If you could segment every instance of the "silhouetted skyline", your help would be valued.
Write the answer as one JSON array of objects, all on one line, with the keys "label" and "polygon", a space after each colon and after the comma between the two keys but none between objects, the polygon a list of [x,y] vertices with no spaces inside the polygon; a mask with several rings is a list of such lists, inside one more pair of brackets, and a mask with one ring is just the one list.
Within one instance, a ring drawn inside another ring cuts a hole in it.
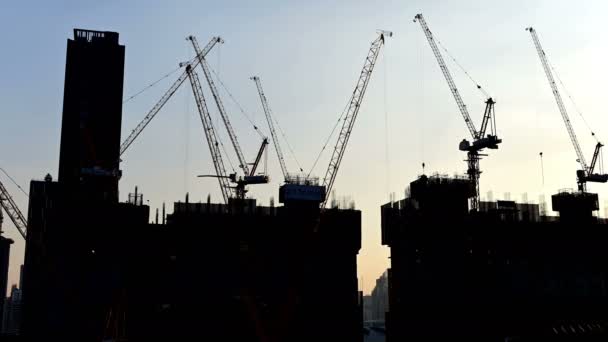
[{"label": "silhouetted skyline", "polygon": [[[525,27],[534,25],[552,62],[586,118],[605,142],[606,120],[597,103],[607,71],[602,67],[605,2],[599,1],[581,3],[574,9],[568,1],[518,1],[491,5],[481,1],[450,3],[421,1],[413,3],[395,1],[379,4],[357,1],[343,1],[330,5],[321,1],[301,3],[280,1],[212,3],[164,1],[96,4],[43,1],[0,5],[0,39],[9,53],[0,56],[0,83],[4,117],[0,138],[3,148],[0,166],[8,170],[22,186],[50,172],[56,179],[65,57],[64,41],[74,27],[119,31],[127,50],[124,97],[135,93],[193,55],[184,37],[194,33],[203,41],[220,34],[227,42],[208,59],[242,106],[267,135],[256,91],[248,77],[259,74],[274,112],[304,168],[309,169],[348,98],[367,48],[377,29],[393,30],[395,35],[381,55],[335,186],[338,195],[351,196],[363,213],[363,248],[359,256],[359,275],[365,292],[370,292],[374,281],[388,265],[388,250],[380,245],[379,203],[387,202],[390,191],[401,195],[406,184],[420,173],[424,161],[428,172],[464,173],[463,155],[455,148],[467,132],[418,25],[411,21],[416,12],[424,13],[437,37],[469,72],[496,98],[498,130],[505,143],[493,157],[484,160],[481,193],[492,190],[497,199],[507,192],[517,199],[525,192],[534,200],[541,191],[548,197],[560,188],[576,188],[576,159]],[[121,201],[138,184],[155,210],[165,201],[181,199],[187,191],[191,197],[221,199],[215,180],[198,180],[195,176],[213,170],[190,92],[181,90],[124,157],[125,172],[120,185]],[[123,107],[123,138],[129,133],[172,81],[170,77]],[[224,97],[248,160],[253,157],[259,144],[257,134],[233,103]],[[483,102],[465,76],[450,64],[462,94],[475,120],[480,120]],[[278,198],[278,185],[282,177],[273,153],[268,159],[272,183],[251,190],[251,195],[266,204],[270,197]],[[7,226],[7,236],[14,239],[11,263],[11,282],[15,284],[24,244],[14,230]],[[594,142],[573,108],[570,114],[586,154]],[[600,195],[601,208],[608,193],[600,184],[589,188]],[[13,187],[12,192],[23,210],[27,209],[27,199]],[[544,151],[545,183],[542,187],[538,152]],[[389,161],[387,165],[385,135],[388,133]],[[319,164],[326,165],[328,150]],[[317,167],[313,173],[320,175],[324,167]],[[385,112],[389,131],[385,130]]]}]

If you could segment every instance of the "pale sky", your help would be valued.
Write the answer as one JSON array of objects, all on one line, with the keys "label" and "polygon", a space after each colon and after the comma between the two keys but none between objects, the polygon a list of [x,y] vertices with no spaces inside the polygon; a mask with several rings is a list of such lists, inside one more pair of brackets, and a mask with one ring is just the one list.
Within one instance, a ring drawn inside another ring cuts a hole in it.
[{"label": "pale sky", "polygon": [[[227,41],[207,58],[244,110],[268,134],[257,92],[250,76],[259,75],[274,113],[303,167],[309,170],[353,90],[371,41],[376,38],[376,28],[395,32],[382,51],[334,187],[338,195],[352,197],[362,212],[363,246],[358,257],[360,283],[365,293],[372,290],[376,278],[389,266],[389,249],[380,245],[380,205],[388,201],[390,192],[402,199],[405,187],[421,173],[421,162],[426,162],[427,172],[462,173],[467,169],[457,145],[469,133],[418,24],[411,21],[421,11],[434,34],[470,73],[496,100],[497,129],[504,144],[482,161],[481,197],[491,190],[497,200],[509,191],[513,200],[521,200],[524,192],[532,202],[545,192],[547,199],[560,188],[575,188],[576,157],[526,27],[535,26],[547,54],[581,111],[601,140],[608,141],[607,120],[603,112],[603,81],[608,78],[605,13],[608,8],[606,1],[515,0],[511,1],[255,1],[167,1],[155,0],[117,1],[0,1],[0,82],[3,123],[0,127],[0,164],[27,190],[30,179],[41,179],[47,172],[57,178],[66,45],[74,27],[119,32],[121,44],[126,44],[125,97],[138,91],[194,55],[185,37],[194,33],[202,46],[215,34]],[[124,155],[121,200],[137,185],[153,211],[165,201],[169,209],[189,191],[191,201],[204,200],[209,192],[215,201],[222,200],[216,179],[196,179],[196,175],[214,171],[189,86],[185,84]],[[140,121],[178,75],[174,75],[123,106],[123,139]],[[223,99],[246,157],[253,161],[261,140],[226,93]],[[477,127],[485,104],[475,87],[453,63],[447,62]],[[252,186],[250,194],[264,205],[277,195],[282,176],[273,148],[268,158],[271,184]],[[585,155],[589,161],[595,143],[565,93],[564,98]],[[11,282],[16,282],[24,245],[9,221],[3,230],[15,240],[11,263]],[[28,201],[5,176],[0,178],[26,213]],[[335,140],[334,136],[313,174],[323,176]],[[600,206],[604,208],[608,193],[605,185],[591,185],[589,190],[600,193]],[[545,182],[542,186],[539,154],[544,152]],[[289,170],[298,169],[283,142]],[[229,147],[226,134],[222,133],[224,143]]]}]

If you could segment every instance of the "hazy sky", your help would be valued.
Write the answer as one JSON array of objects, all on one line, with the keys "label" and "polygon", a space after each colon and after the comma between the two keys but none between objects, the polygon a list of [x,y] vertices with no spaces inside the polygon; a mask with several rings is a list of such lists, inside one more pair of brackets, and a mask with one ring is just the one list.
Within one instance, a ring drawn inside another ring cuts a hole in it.
[{"label": "hazy sky", "polygon": [[[133,94],[194,55],[185,37],[194,33],[202,45],[217,34],[227,41],[207,58],[242,107],[263,130],[268,133],[255,85],[248,77],[259,74],[271,106],[300,162],[309,171],[354,87],[365,56],[378,28],[395,31],[380,56],[334,188],[339,195],[352,197],[363,214],[363,247],[359,255],[359,278],[364,292],[370,292],[377,277],[389,266],[388,249],[380,245],[380,205],[388,201],[391,191],[402,199],[404,188],[421,173],[421,162],[426,162],[427,172],[462,173],[467,169],[457,143],[469,134],[418,23],[411,22],[416,13],[422,12],[434,34],[472,75],[495,97],[498,132],[503,141],[501,148],[482,161],[482,198],[491,189],[496,200],[509,191],[512,199],[521,200],[524,192],[534,202],[542,192],[549,196],[561,188],[575,188],[576,158],[526,27],[534,25],[553,65],[588,121],[603,141],[608,141],[607,120],[603,112],[604,80],[608,78],[605,14],[608,4],[603,1],[558,1],[554,0],[470,1],[187,1],[138,0],[134,1],[0,1],[0,99],[3,122],[0,126],[0,166],[7,170],[25,187],[31,179],[41,179],[47,173],[57,176],[66,46],[74,27],[120,32],[120,43],[126,45],[125,96]],[[137,185],[154,211],[165,200],[169,206],[189,192],[191,201],[211,195],[216,202],[221,199],[217,180],[195,178],[198,174],[214,172],[190,90],[186,83],[124,155],[121,200]],[[135,127],[175,78],[177,74],[123,106],[123,138]],[[247,159],[254,160],[260,138],[226,94],[223,98]],[[484,110],[483,98],[461,71],[449,64],[456,81],[478,127]],[[272,184],[252,186],[250,194],[264,204],[277,195],[282,176],[273,149],[268,159]],[[563,93],[584,152],[590,160],[594,142],[581,119]],[[15,239],[10,278],[15,283],[24,245],[10,222],[6,222],[6,235]],[[0,177],[25,212],[28,201],[4,176]],[[335,137],[313,173],[323,177]],[[592,185],[589,189],[600,193],[602,208],[607,198],[606,186]],[[289,169],[297,171],[296,164],[284,144]],[[543,188],[539,156],[544,151],[545,181]],[[229,147],[225,133],[222,141]]]}]

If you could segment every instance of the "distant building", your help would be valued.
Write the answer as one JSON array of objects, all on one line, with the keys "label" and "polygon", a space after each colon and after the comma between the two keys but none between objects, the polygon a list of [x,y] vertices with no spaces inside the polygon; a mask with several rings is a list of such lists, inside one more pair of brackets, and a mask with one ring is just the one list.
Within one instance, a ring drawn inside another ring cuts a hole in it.
[{"label": "distant building", "polygon": [[[391,266],[389,274],[389,309],[386,320],[387,342],[411,340],[419,341],[458,340],[490,341],[605,340],[608,329],[608,258],[606,226],[590,218],[597,196],[575,194],[557,195],[557,205],[565,215],[559,218],[540,217],[539,205],[516,203],[512,201],[480,202],[480,212],[469,212],[467,203],[474,193],[468,179],[438,176],[423,176],[410,183],[409,197],[381,206],[382,226],[382,243],[390,248]],[[554,195],[553,202],[555,211],[556,199]]]},{"label": "distant building", "polygon": [[389,270],[387,270],[376,280],[376,284],[372,292],[371,297],[371,303],[372,307],[371,316],[371,320],[378,321],[385,321],[385,313],[388,312],[389,306],[389,299],[388,295],[389,289]]},{"label": "distant building", "polygon": [[14,284],[11,289],[11,293],[5,302],[3,308],[4,313],[2,323],[2,333],[6,336],[13,336],[20,335],[22,308],[22,297],[21,290]]},{"label": "distant building", "polygon": [[368,321],[373,320],[373,300],[371,295],[366,295],[362,297],[363,301],[363,319],[364,321]]}]

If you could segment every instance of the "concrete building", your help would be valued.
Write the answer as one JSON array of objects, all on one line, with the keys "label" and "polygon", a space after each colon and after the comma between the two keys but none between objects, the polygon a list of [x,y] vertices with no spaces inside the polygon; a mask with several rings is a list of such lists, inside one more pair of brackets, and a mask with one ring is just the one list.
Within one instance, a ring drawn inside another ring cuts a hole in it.
[{"label": "concrete building", "polygon": [[565,221],[538,219],[536,205],[523,205],[508,201],[482,204],[480,213],[468,213],[467,202],[473,194],[465,179],[436,176],[423,176],[410,184],[410,195],[402,200],[388,203],[382,206],[382,243],[390,247],[391,263],[389,278],[389,310],[386,321],[388,341],[414,340],[418,341],[453,340],[498,341],[511,340],[526,341],[604,339],[608,320],[608,259],[606,226],[588,221],[573,225],[569,217]]},{"label": "concrete building", "polygon": [[[341,210],[311,211],[308,206],[302,207],[288,203],[283,207],[274,208],[257,206],[254,200],[247,200],[245,204],[234,201],[229,205],[201,203],[175,203],[173,214],[167,216],[166,232],[173,232],[169,245],[174,261],[166,265],[168,274],[176,274],[165,287],[180,289],[180,298],[166,299],[171,304],[165,314],[173,318],[156,332],[162,336],[175,336],[175,330],[187,336],[198,336],[196,321],[204,321],[221,328],[222,334],[218,339],[246,341],[261,341],[267,339],[278,341],[310,341],[319,332],[309,327],[327,327],[323,334],[335,341],[360,341],[362,337],[362,310],[360,306],[356,272],[356,259],[360,246],[360,212],[356,210]],[[219,281],[208,282],[208,276]]]},{"label": "concrete building", "polygon": [[376,281],[376,285],[372,291],[371,298],[371,320],[378,321],[385,321],[385,315],[389,308],[389,294],[388,296],[389,288],[389,274],[390,270],[386,270]]},{"label": "concrete building", "polygon": [[541,216],[539,204],[525,203],[516,203],[515,201],[499,200],[494,202],[484,201],[479,202],[479,212],[486,213],[500,217],[500,221],[527,222],[540,222],[542,218]]}]

